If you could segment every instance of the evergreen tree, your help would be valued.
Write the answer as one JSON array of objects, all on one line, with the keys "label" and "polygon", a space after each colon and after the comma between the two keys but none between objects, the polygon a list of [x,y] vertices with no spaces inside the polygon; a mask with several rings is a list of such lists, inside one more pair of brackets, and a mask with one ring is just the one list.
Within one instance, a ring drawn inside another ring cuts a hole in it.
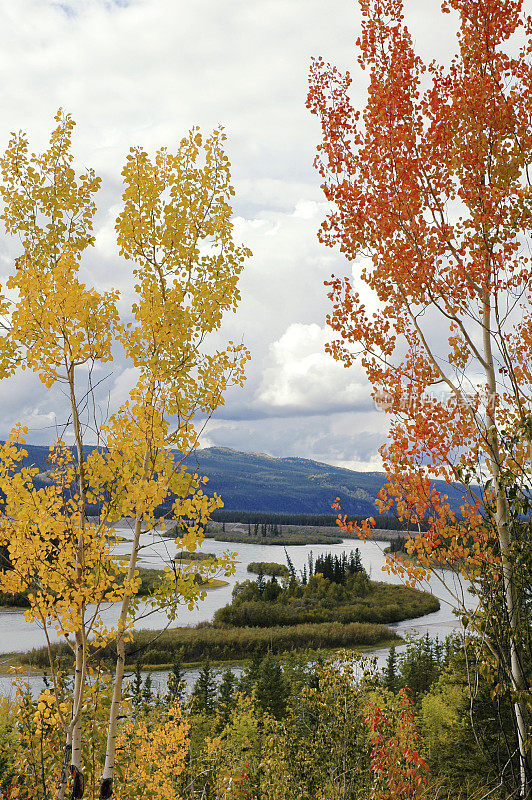
[{"label": "evergreen tree", "polygon": [[444,649],[443,644],[440,640],[437,635],[433,643],[433,655],[436,666],[440,669],[444,667]]},{"label": "evergreen tree", "polygon": [[142,691],[142,700],[143,707],[146,711],[152,703],[153,699],[153,693],[151,673],[148,672],[144,684]]},{"label": "evergreen tree", "polygon": [[203,713],[209,715],[213,713],[217,691],[216,683],[213,670],[208,659],[199,671],[199,675],[192,692],[192,710],[196,713]]},{"label": "evergreen tree", "polygon": [[353,567],[352,572],[355,573],[361,572],[364,569],[362,564],[360,550],[356,547],[353,560]]},{"label": "evergreen tree", "polygon": [[133,703],[134,708],[137,709],[140,707],[142,700],[142,685],[143,683],[141,673],[141,662],[137,659],[135,666],[135,672],[134,677],[131,683],[131,695]]},{"label": "evergreen tree", "polygon": [[263,595],[265,588],[266,585],[262,568],[262,566],[259,566],[259,569],[257,579],[257,584],[259,591],[260,594]]},{"label": "evergreen tree", "polygon": [[285,546],[284,550],[288,568],[290,580],[290,582],[295,581],[297,582],[295,567],[294,566],[287,551],[287,550]]},{"label": "evergreen tree", "polygon": [[427,632],[421,639],[408,643],[406,651],[401,661],[400,671],[403,685],[408,686],[416,699],[427,691],[440,674],[441,669],[436,660],[432,640]]},{"label": "evergreen tree", "polygon": [[262,710],[267,712],[277,719],[282,718],[286,712],[286,707],[289,691],[288,685],[284,677],[282,669],[278,661],[269,650],[260,664],[256,686],[256,694],[257,700]]},{"label": "evergreen tree", "polygon": [[252,655],[251,659],[246,668],[242,673],[238,682],[238,690],[244,693],[250,695],[258,679],[260,667],[262,660],[262,654],[258,651],[254,651]]},{"label": "evergreen tree", "polygon": [[397,657],[395,644],[393,644],[390,649],[386,663],[383,678],[383,685],[391,691],[396,692],[399,687],[399,680],[397,670]]},{"label": "evergreen tree", "polygon": [[281,591],[279,584],[275,575],[274,574],[266,584],[263,594],[263,597],[265,601],[275,602],[277,598]]},{"label": "evergreen tree", "polygon": [[218,707],[220,715],[221,726],[224,727],[229,721],[231,712],[235,705],[234,698],[236,678],[231,669],[227,668],[223,673],[222,680],[219,688]]},{"label": "evergreen tree", "polygon": [[184,677],[184,673],[182,669],[181,660],[177,656],[173,663],[171,671],[168,676],[167,693],[166,699],[169,704],[176,700],[183,701],[186,684]]},{"label": "evergreen tree", "polygon": [[318,573],[322,574],[325,579],[337,584],[343,585],[349,576],[360,573],[366,574],[361,561],[359,548],[350,552],[349,559],[344,551],[340,556],[329,553],[319,555],[313,564],[309,556],[309,565],[310,575]]}]

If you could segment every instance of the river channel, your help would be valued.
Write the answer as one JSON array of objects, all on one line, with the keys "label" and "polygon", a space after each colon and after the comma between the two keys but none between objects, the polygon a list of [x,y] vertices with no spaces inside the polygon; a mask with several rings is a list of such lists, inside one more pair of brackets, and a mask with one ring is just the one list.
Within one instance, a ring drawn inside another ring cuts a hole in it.
[{"label": "river channel", "polygon": [[[191,611],[183,606],[178,618],[170,627],[194,625],[199,622],[212,620],[215,611],[230,601],[234,584],[253,577],[247,571],[247,565],[254,561],[286,563],[285,548],[281,546],[220,542],[206,538],[200,550],[219,556],[226,551],[236,553],[236,573],[228,579],[229,585],[207,591],[206,599]],[[438,571],[421,587],[437,596],[442,604],[440,610],[414,620],[406,620],[392,626],[402,636],[410,634],[418,635],[429,632],[430,636],[443,638],[458,626],[457,618],[452,611],[453,602],[452,593],[459,593],[468,607],[474,606],[474,600],[451,573]],[[321,544],[290,546],[286,549],[296,569],[300,571],[307,562],[310,552],[315,557],[321,553],[330,552],[338,554],[359,548],[363,565],[372,579],[393,583],[402,583],[400,578],[383,571],[386,561],[384,550],[388,542],[362,542],[349,539],[337,544]],[[21,609],[5,609],[0,609],[0,654],[29,650],[46,644],[44,633],[37,623],[27,623]],[[176,547],[173,539],[163,539],[157,534],[142,534],[139,567],[162,568],[176,554]],[[150,610],[146,604],[141,604],[138,614],[142,617],[135,625],[135,629],[160,629],[168,623],[164,612],[156,611],[144,616]],[[131,527],[124,522],[119,532],[125,538],[115,550],[118,555],[126,555],[130,552]],[[103,609],[101,617],[108,626],[116,623],[117,607],[111,605]],[[0,675],[0,691],[9,692],[11,688],[11,676]],[[387,651],[374,651],[380,665],[385,662]],[[166,682],[166,675],[158,672],[157,677],[163,690]],[[195,679],[197,670],[190,670],[187,675],[187,684]],[[41,680],[36,675],[30,683],[41,686]],[[9,658],[0,656],[4,666]],[[54,633],[51,641],[59,641]],[[154,686],[158,682],[154,674]]]}]

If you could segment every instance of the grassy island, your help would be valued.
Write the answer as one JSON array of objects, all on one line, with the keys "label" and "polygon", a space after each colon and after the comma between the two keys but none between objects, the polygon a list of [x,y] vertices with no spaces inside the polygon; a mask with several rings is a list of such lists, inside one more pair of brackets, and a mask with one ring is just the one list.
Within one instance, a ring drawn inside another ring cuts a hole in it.
[{"label": "grassy island", "polygon": [[205,532],[205,538],[211,538],[218,541],[264,545],[273,545],[282,546],[316,544],[340,544],[344,539],[337,531],[317,530],[310,527],[304,527],[293,525],[284,525],[261,523],[249,524],[239,523],[224,523],[220,524],[210,523]]},{"label": "grassy island", "polygon": [[357,550],[348,556],[327,554],[314,559],[310,558],[308,565],[298,576],[288,557],[288,576],[280,583],[274,574],[268,581],[264,577],[264,569],[255,581],[249,580],[235,586],[232,602],[216,612],[214,622],[221,626],[241,627],[246,626],[269,628],[274,626],[330,623],[335,622],[344,624],[357,623],[387,624],[421,616],[439,610],[439,600],[429,593],[399,585],[370,581],[361,563],[360,554]]},{"label": "grassy island", "polygon": [[[153,593],[154,586],[156,582],[162,575],[162,571],[157,569],[140,567],[138,570],[140,574],[141,582],[137,595],[141,597],[150,597]],[[8,607],[29,608],[29,603],[26,593],[8,594],[0,592],[0,607]],[[228,581],[214,578],[204,581],[203,588],[207,589],[212,589],[227,585]],[[191,561],[204,560],[203,558],[184,558],[180,560],[183,563]],[[201,555],[205,558],[209,558],[211,554],[200,554],[188,553],[187,556]]]},{"label": "grassy island", "polygon": [[[337,544],[342,542],[344,537],[339,532],[337,527],[318,530],[310,526],[284,525],[276,523],[270,523],[210,522],[206,527],[204,534],[205,538],[223,542],[284,546],[293,545],[322,544]],[[169,538],[176,539],[182,534],[178,525],[165,531],[162,535]]]},{"label": "grassy island", "polygon": [[[319,624],[285,625],[266,628],[246,627],[220,627],[207,623],[201,623],[194,627],[184,627],[169,629],[165,631],[136,631],[131,641],[126,644],[126,665],[132,667],[140,657],[145,668],[163,669],[168,667],[177,659],[186,666],[207,660],[214,661],[241,661],[271,652],[279,653],[297,650],[382,647],[403,641],[398,635],[383,625],[359,623],[344,624],[333,622]],[[48,665],[48,650],[44,647],[24,653],[14,654],[8,664],[29,665],[38,669],[46,669]],[[53,644],[51,649],[55,659],[66,666],[71,664],[71,651],[66,644]],[[114,650],[109,645],[102,654],[104,660],[112,660]]]},{"label": "grassy island", "polygon": [[216,560],[216,554],[208,552],[196,551],[191,552],[186,550],[180,550],[174,557],[174,561],[190,562],[197,561]]},{"label": "grassy island", "polygon": [[134,653],[140,648],[143,652],[144,663],[154,666],[161,666],[169,663],[177,656],[184,663],[201,661],[207,658],[213,661],[227,661],[247,659],[257,655],[263,655],[270,651],[277,653],[305,649],[333,649],[375,646],[384,646],[393,641],[400,642],[399,636],[385,626],[359,623],[344,624],[336,623],[284,625],[265,628],[251,627],[218,627],[214,625],[203,625],[192,628],[178,628],[164,632],[155,642],[151,643],[154,637],[152,631],[137,632],[128,651],[132,654],[129,663],[134,664]]},{"label": "grassy island", "polygon": [[[141,585],[137,593],[138,596],[143,597],[150,597],[153,593],[154,586],[157,581],[162,575],[162,571],[157,569],[139,568],[139,571],[141,579]],[[211,578],[207,580],[203,580],[202,587],[207,590],[227,585],[228,581],[215,578]]]}]

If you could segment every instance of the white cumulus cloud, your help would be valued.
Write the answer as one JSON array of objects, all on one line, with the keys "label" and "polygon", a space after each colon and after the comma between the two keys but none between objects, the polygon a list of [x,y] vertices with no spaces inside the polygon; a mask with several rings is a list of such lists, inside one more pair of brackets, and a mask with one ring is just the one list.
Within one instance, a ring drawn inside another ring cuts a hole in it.
[{"label": "white cumulus cloud", "polygon": [[296,323],[290,325],[280,338],[270,345],[270,363],[264,371],[257,398],[262,405],[273,410],[312,413],[341,410],[368,410],[371,406],[370,389],[363,371],[355,365],[348,370],[325,352],[325,345],[331,338],[331,330],[313,323],[308,325]]}]

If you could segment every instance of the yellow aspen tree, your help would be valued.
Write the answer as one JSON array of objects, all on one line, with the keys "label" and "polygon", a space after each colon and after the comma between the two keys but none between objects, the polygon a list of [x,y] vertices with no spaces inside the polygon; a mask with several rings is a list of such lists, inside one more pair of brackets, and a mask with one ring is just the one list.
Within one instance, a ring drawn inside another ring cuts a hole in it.
[{"label": "yellow aspen tree", "polygon": [[117,796],[131,800],[180,800],[176,788],[185,770],[185,762],[189,744],[188,740],[189,724],[183,717],[179,703],[175,703],[167,711],[164,718],[157,724],[150,726],[143,720],[135,722],[128,720],[120,731],[118,744],[121,750],[127,753],[127,763],[118,776],[117,785]]},{"label": "yellow aspen tree", "polygon": [[53,628],[72,646],[75,669],[74,687],[70,699],[70,717],[62,709],[58,711],[66,741],[62,786],[66,785],[66,768],[70,760],[73,776],[81,761],[81,720],[89,654],[89,636],[101,633],[101,605],[119,600],[124,589],[121,566],[112,556],[111,550],[116,541],[113,531],[107,537],[102,524],[85,522],[82,529],[79,522],[80,497],[78,491],[70,492],[75,475],[71,451],[58,445],[51,453],[50,485],[37,489],[33,483],[36,471],[20,465],[26,452],[21,445],[21,436],[14,433],[0,450],[0,485],[5,496],[0,531],[1,540],[8,548],[12,568],[1,575],[2,590],[10,593],[26,591],[30,606],[24,613],[27,620],[40,622],[49,646],[51,672],[55,695],[58,696],[58,679],[50,649],[50,632]]},{"label": "yellow aspen tree", "polygon": [[[222,148],[223,134],[220,130],[204,140],[196,129],[181,144],[176,157],[160,150],[153,165],[142,150],[132,151],[124,168],[124,211],[116,224],[122,256],[135,260],[137,301],[133,307],[133,323],[120,324],[117,308],[118,293],[87,289],[76,275],[83,252],[93,245],[92,224],[95,207],[92,197],[100,182],[90,170],[76,179],[70,149],[73,121],[59,112],[48,150],[42,155],[29,155],[26,136],[14,134],[0,165],[3,179],[4,219],[8,233],[18,233],[24,248],[6,288],[13,294],[5,374],[19,358],[23,367],[35,371],[47,387],[63,383],[69,398],[76,459],[60,439],[51,450],[50,485],[35,486],[36,470],[23,466],[25,430],[15,429],[0,454],[0,486],[5,496],[1,532],[2,543],[7,544],[13,569],[0,575],[3,590],[27,591],[30,604],[26,617],[40,621],[47,636],[51,626],[72,645],[75,673],[69,720],[62,719],[67,744],[56,796],[62,800],[67,788],[69,762],[73,798],[83,797],[82,719],[89,661],[95,649],[116,638],[118,658],[100,796],[111,796],[126,641],[133,624],[139,580],[136,568],[141,528],[156,528],[155,508],[171,496],[175,498],[174,513],[182,521],[179,545],[194,549],[202,537],[203,526],[211,511],[222,504],[218,497],[209,498],[201,489],[206,479],[187,472],[182,460],[198,442],[192,419],[199,412],[208,417],[222,401],[226,386],[243,381],[243,366],[250,354],[241,346],[230,345],[222,351],[201,351],[207,334],[219,328],[224,310],[234,309],[238,300],[237,279],[248,251],[232,243],[229,164]],[[87,453],[80,410],[83,404],[76,382],[80,372],[112,360],[111,347],[118,338],[139,375],[128,401],[97,431],[100,446]],[[194,575],[214,569],[196,565],[193,570],[168,571],[155,600],[175,615],[180,600],[192,605],[204,595]],[[131,558],[126,566],[113,558],[112,549],[119,539],[112,524],[125,515],[135,520]],[[119,602],[117,626],[105,627],[100,616],[102,603]],[[86,520],[86,503],[97,503],[101,509],[97,521]],[[178,462],[168,448],[175,446],[183,456]],[[221,566],[229,571],[232,562],[226,557]]]},{"label": "yellow aspen tree", "polygon": [[[142,479],[135,484],[135,491],[149,488],[158,475],[174,475],[171,485],[177,498],[172,509],[182,528],[181,544],[193,550],[201,539],[204,525],[213,509],[222,505],[218,497],[207,498],[196,475],[176,470],[169,444],[185,454],[198,443],[193,421],[198,411],[209,416],[223,401],[223,394],[230,382],[242,384],[248,352],[243,346],[230,343],[225,350],[206,353],[201,346],[207,334],[219,328],[224,311],[234,310],[239,299],[237,280],[249,251],[233,244],[230,199],[234,192],[230,180],[229,162],[222,148],[224,133],[218,130],[205,139],[195,128],[182,141],[175,156],[159,149],[153,161],[142,148],[131,149],[124,170],[124,208],[117,221],[118,242],[123,256],[135,262],[137,301],[133,308],[135,322],[121,334],[127,354],[140,373],[139,381],[133,392],[132,399],[111,421],[108,432],[110,450],[121,449],[120,439],[134,427],[137,447],[134,458]],[[100,795],[101,800],[106,800],[112,793],[117,722],[125,660],[125,639],[131,595],[124,595],[118,627],[115,687],[110,713],[108,742]],[[129,514],[136,519],[127,576],[134,576],[143,519],[151,519],[159,498],[140,497],[131,497]],[[195,492],[190,495],[191,480]]]},{"label": "yellow aspen tree", "polygon": [[[0,163],[2,178],[3,218],[7,232],[19,235],[24,250],[16,262],[16,272],[7,282],[7,288],[18,296],[11,318],[10,340],[23,354],[23,367],[35,371],[48,389],[56,383],[63,384],[68,393],[77,459],[75,475],[66,466],[68,460],[59,443],[55,491],[37,493],[48,506],[48,514],[32,526],[25,503],[36,503],[31,471],[22,472],[23,488],[10,470],[18,458],[12,449],[17,439],[9,441],[6,457],[3,489],[9,499],[6,503],[4,525],[5,544],[18,549],[14,572],[24,581],[36,560],[48,565],[49,584],[40,587],[40,577],[33,575],[25,587],[31,590],[30,602],[43,626],[59,614],[62,627],[75,638],[75,680],[72,701],[72,716],[66,732],[67,743],[62,787],[66,786],[66,765],[70,757],[74,784],[74,798],[82,794],[80,755],[81,712],[87,663],[86,631],[95,623],[86,623],[87,602],[104,599],[90,594],[92,580],[86,578],[94,569],[91,558],[87,568],[86,559],[94,541],[103,531],[86,530],[85,507],[87,496],[83,443],[75,381],[77,368],[111,360],[111,347],[118,322],[116,306],[117,292],[100,293],[86,288],[77,277],[79,262],[85,250],[93,245],[93,218],[96,208],[93,197],[101,182],[90,169],[76,179],[70,148],[74,121],[60,112],[56,116],[57,126],[51,136],[49,148],[41,155],[29,154],[27,137],[14,134]],[[49,543],[53,541],[58,555],[71,551],[62,537],[75,542],[71,563],[76,575],[68,577],[68,599],[73,602],[63,618],[61,610],[50,609],[60,588],[53,585],[61,570],[50,569],[55,559],[50,559]],[[63,512],[64,490],[73,480],[77,486]],[[20,545],[27,544],[28,531],[33,545],[29,551]],[[104,585],[106,568],[98,571]],[[43,551],[38,547],[41,541],[48,542]]]}]

